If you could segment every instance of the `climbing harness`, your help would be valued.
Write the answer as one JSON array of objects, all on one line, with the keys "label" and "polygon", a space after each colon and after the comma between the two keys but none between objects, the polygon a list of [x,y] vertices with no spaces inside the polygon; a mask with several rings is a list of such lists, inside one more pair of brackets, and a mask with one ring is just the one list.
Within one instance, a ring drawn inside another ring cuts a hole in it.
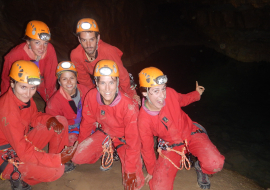
[{"label": "climbing harness", "polygon": [[[168,145],[168,142],[166,142],[162,139],[159,139],[158,150],[157,150],[159,154],[162,158],[166,159],[170,162],[171,162],[173,166],[175,166],[178,170],[182,170],[184,166],[186,168],[184,169],[190,170],[191,166],[189,159],[186,157],[185,153],[186,149],[188,152],[187,144],[187,140],[186,140],[183,142],[176,144]],[[171,151],[172,151],[180,155],[181,157],[180,163],[180,167],[179,167],[171,160],[162,153],[162,150]],[[182,150],[183,151],[178,151],[174,149],[172,149],[176,146],[182,146],[180,145],[185,145]]]},{"label": "climbing harness", "polygon": [[[14,181],[15,182],[20,180],[21,178],[21,174],[18,169],[18,168],[20,164],[24,164],[23,162],[19,162],[18,157],[16,153],[13,149],[8,149],[2,156],[2,158],[7,165],[8,163],[12,164],[14,168],[12,173],[10,175],[10,181]],[[16,173],[18,174],[18,178],[16,179],[13,178]]]},{"label": "climbing harness", "polygon": [[109,168],[110,168],[113,163],[113,155],[114,151],[112,145],[112,140],[108,134],[104,140],[102,144],[103,151],[102,162],[102,166],[105,170]]},{"label": "climbing harness", "polygon": [[[114,147],[113,142],[116,138],[111,138],[110,135],[103,131],[100,124],[98,124],[97,130],[98,130],[105,134],[106,136],[102,144],[103,151],[102,162],[102,166],[104,169],[108,169],[113,164],[114,158],[117,155],[119,161],[119,158],[117,154],[117,149],[126,144],[126,142],[124,138],[117,137],[123,144],[119,144],[118,146]],[[116,161],[118,160],[116,159],[115,159]]]}]

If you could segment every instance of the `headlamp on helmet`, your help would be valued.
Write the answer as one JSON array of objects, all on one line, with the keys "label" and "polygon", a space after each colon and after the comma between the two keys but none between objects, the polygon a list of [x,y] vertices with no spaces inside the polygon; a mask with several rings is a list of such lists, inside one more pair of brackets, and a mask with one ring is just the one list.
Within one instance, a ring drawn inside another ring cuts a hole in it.
[{"label": "headlamp on helmet", "polygon": [[155,79],[153,79],[154,81],[157,85],[166,84],[167,82],[167,76],[165,75],[161,75],[163,76],[159,76]]},{"label": "headlamp on helmet", "polygon": [[34,76],[28,76],[27,79],[27,83],[31,85],[40,85],[41,81],[40,78],[38,78]]},{"label": "headlamp on helmet", "polygon": [[87,30],[91,28],[91,24],[87,22],[85,22],[81,24],[81,28],[85,30]]},{"label": "headlamp on helmet", "polygon": [[40,33],[39,36],[40,39],[45,41],[49,41],[51,38],[51,34],[44,33]]},{"label": "headlamp on helmet", "polygon": [[71,67],[73,65],[69,62],[62,62],[61,65],[62,68],[67,69]]}]

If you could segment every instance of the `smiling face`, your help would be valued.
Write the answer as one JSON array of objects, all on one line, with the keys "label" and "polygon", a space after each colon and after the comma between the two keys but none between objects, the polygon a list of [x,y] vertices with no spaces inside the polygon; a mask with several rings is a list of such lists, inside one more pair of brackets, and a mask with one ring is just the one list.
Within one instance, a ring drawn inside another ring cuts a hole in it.
[{"label": "smiling face", "polygon": [[36,56],[40,56],[40,57],[47,51],[48,43],[47,41],[42,40],[30,39],[32,40],[27,40],[27,43],[29,47],[31,47],[32,50]]},{"label": "smiling face", "polygon": [[81,32],[78,37],[78,39],[86,53],[90,56],[94,56],[97,48],[97,44],[99,40],[100,36],[99,34],[96,38],[96,36],[95,32]]},{"label": "smiling face", "polygon": [[64,71],[61,75],[59,79],[59,82],[62,87],[63,87],[64,91],[68,93],[70,95],[74,95],[76,91],[77,83],[77,78],[74,72],[68,71]]},{"label": "smiling face", "polygon": [[164,105],[165,100],[166,96],[166,85],[164,84],[162,85],[158,85],[150,88],[148,91],[148,95],[147,93],[147,92],[143,92],[143,95],[147,97],[147,94],[150,101],[148,101],[147,100],[146,105],[150,111],[160,111]]},{"label": "smiling face", "polygon": [[31,85],[26,83],[16,82],[17,83],[11,82],[11,86],[13,90],[16,97],[23,102],[26,103],[32,98],[36,91],[37,87],[36,85]]},{"label": "smiling face", "polygon": [[100,76],[98,81],[97,79],[96,82],[96,83],[100,93],[102,96],[104,103],[107,105],[112,104],[110,103],[114,100],[118,87],[117,77],[107,76]]}]

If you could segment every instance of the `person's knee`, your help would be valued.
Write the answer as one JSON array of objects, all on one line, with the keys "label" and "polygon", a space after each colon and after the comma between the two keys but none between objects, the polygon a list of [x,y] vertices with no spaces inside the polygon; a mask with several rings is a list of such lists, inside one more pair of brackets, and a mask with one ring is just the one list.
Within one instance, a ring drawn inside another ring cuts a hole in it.
[{"label": "person's knee", "polygon": [[204,161],[205,162],[200,162],[201,167],[203,172],[208,174],[212,174],[218,172],[222,170],[224,163],[224,159],[225,159],[223,155],[219,155],[221,156],[209,157],[206,162]]},{"label": "person's knee", "polygon": [[45,179],[41,181],[44,182],[50,182],[54,181],[58,179],[64,174],[64,170],[65,166],[64,165],[59,168],[55,168],[55,169],[51,171],[51,176],[50,174],[51,178]]},{"label": "person's knee", "polygon": [[63,125],[65,130],[68,130],[68,123],[67,119],[63,116],[57,115],[59,116],[55,116],[58,121]]}]

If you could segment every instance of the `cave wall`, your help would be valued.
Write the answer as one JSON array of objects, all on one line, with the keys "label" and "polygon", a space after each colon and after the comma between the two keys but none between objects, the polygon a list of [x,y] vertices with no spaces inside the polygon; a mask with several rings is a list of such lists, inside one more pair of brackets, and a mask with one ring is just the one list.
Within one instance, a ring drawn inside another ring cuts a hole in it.
[{"label": "cave wall", "polygon": [[72,49],[78,45],[78,40],[74,34],[77,21],[82,18],[87,17],[94,18],[98,23],[101,33],[101,38],[106,42],[116,46],[124,52],[123,61],[126,66],[134,64],[144,59],[151,54],[164,47],[179,45],[204,45],[242,62],[270,61],[269,47],[270,35],[269,31],[270,27],[269,23],[270,19],[270,4],[268,0],[224,0],[217,2],[213,0],[206,0],[202,1],[194,0],[187,1],[179,0],[151,0],[147,1],[139,0],[134,1],[118,0],[101,0],[97,1],[81,0],[66,1],[64,0],[27,0],[23,1],[19,0],[12,0],[6,1],[2,0],[0,3],[0,54],[2,57],[13,47],[21,42],[27,22],[31,20],[43,20],[49,27],[52,34],[52,38],[51,42],[55,47],[59,61],[65,60],[69,59],[69,54]]}]

